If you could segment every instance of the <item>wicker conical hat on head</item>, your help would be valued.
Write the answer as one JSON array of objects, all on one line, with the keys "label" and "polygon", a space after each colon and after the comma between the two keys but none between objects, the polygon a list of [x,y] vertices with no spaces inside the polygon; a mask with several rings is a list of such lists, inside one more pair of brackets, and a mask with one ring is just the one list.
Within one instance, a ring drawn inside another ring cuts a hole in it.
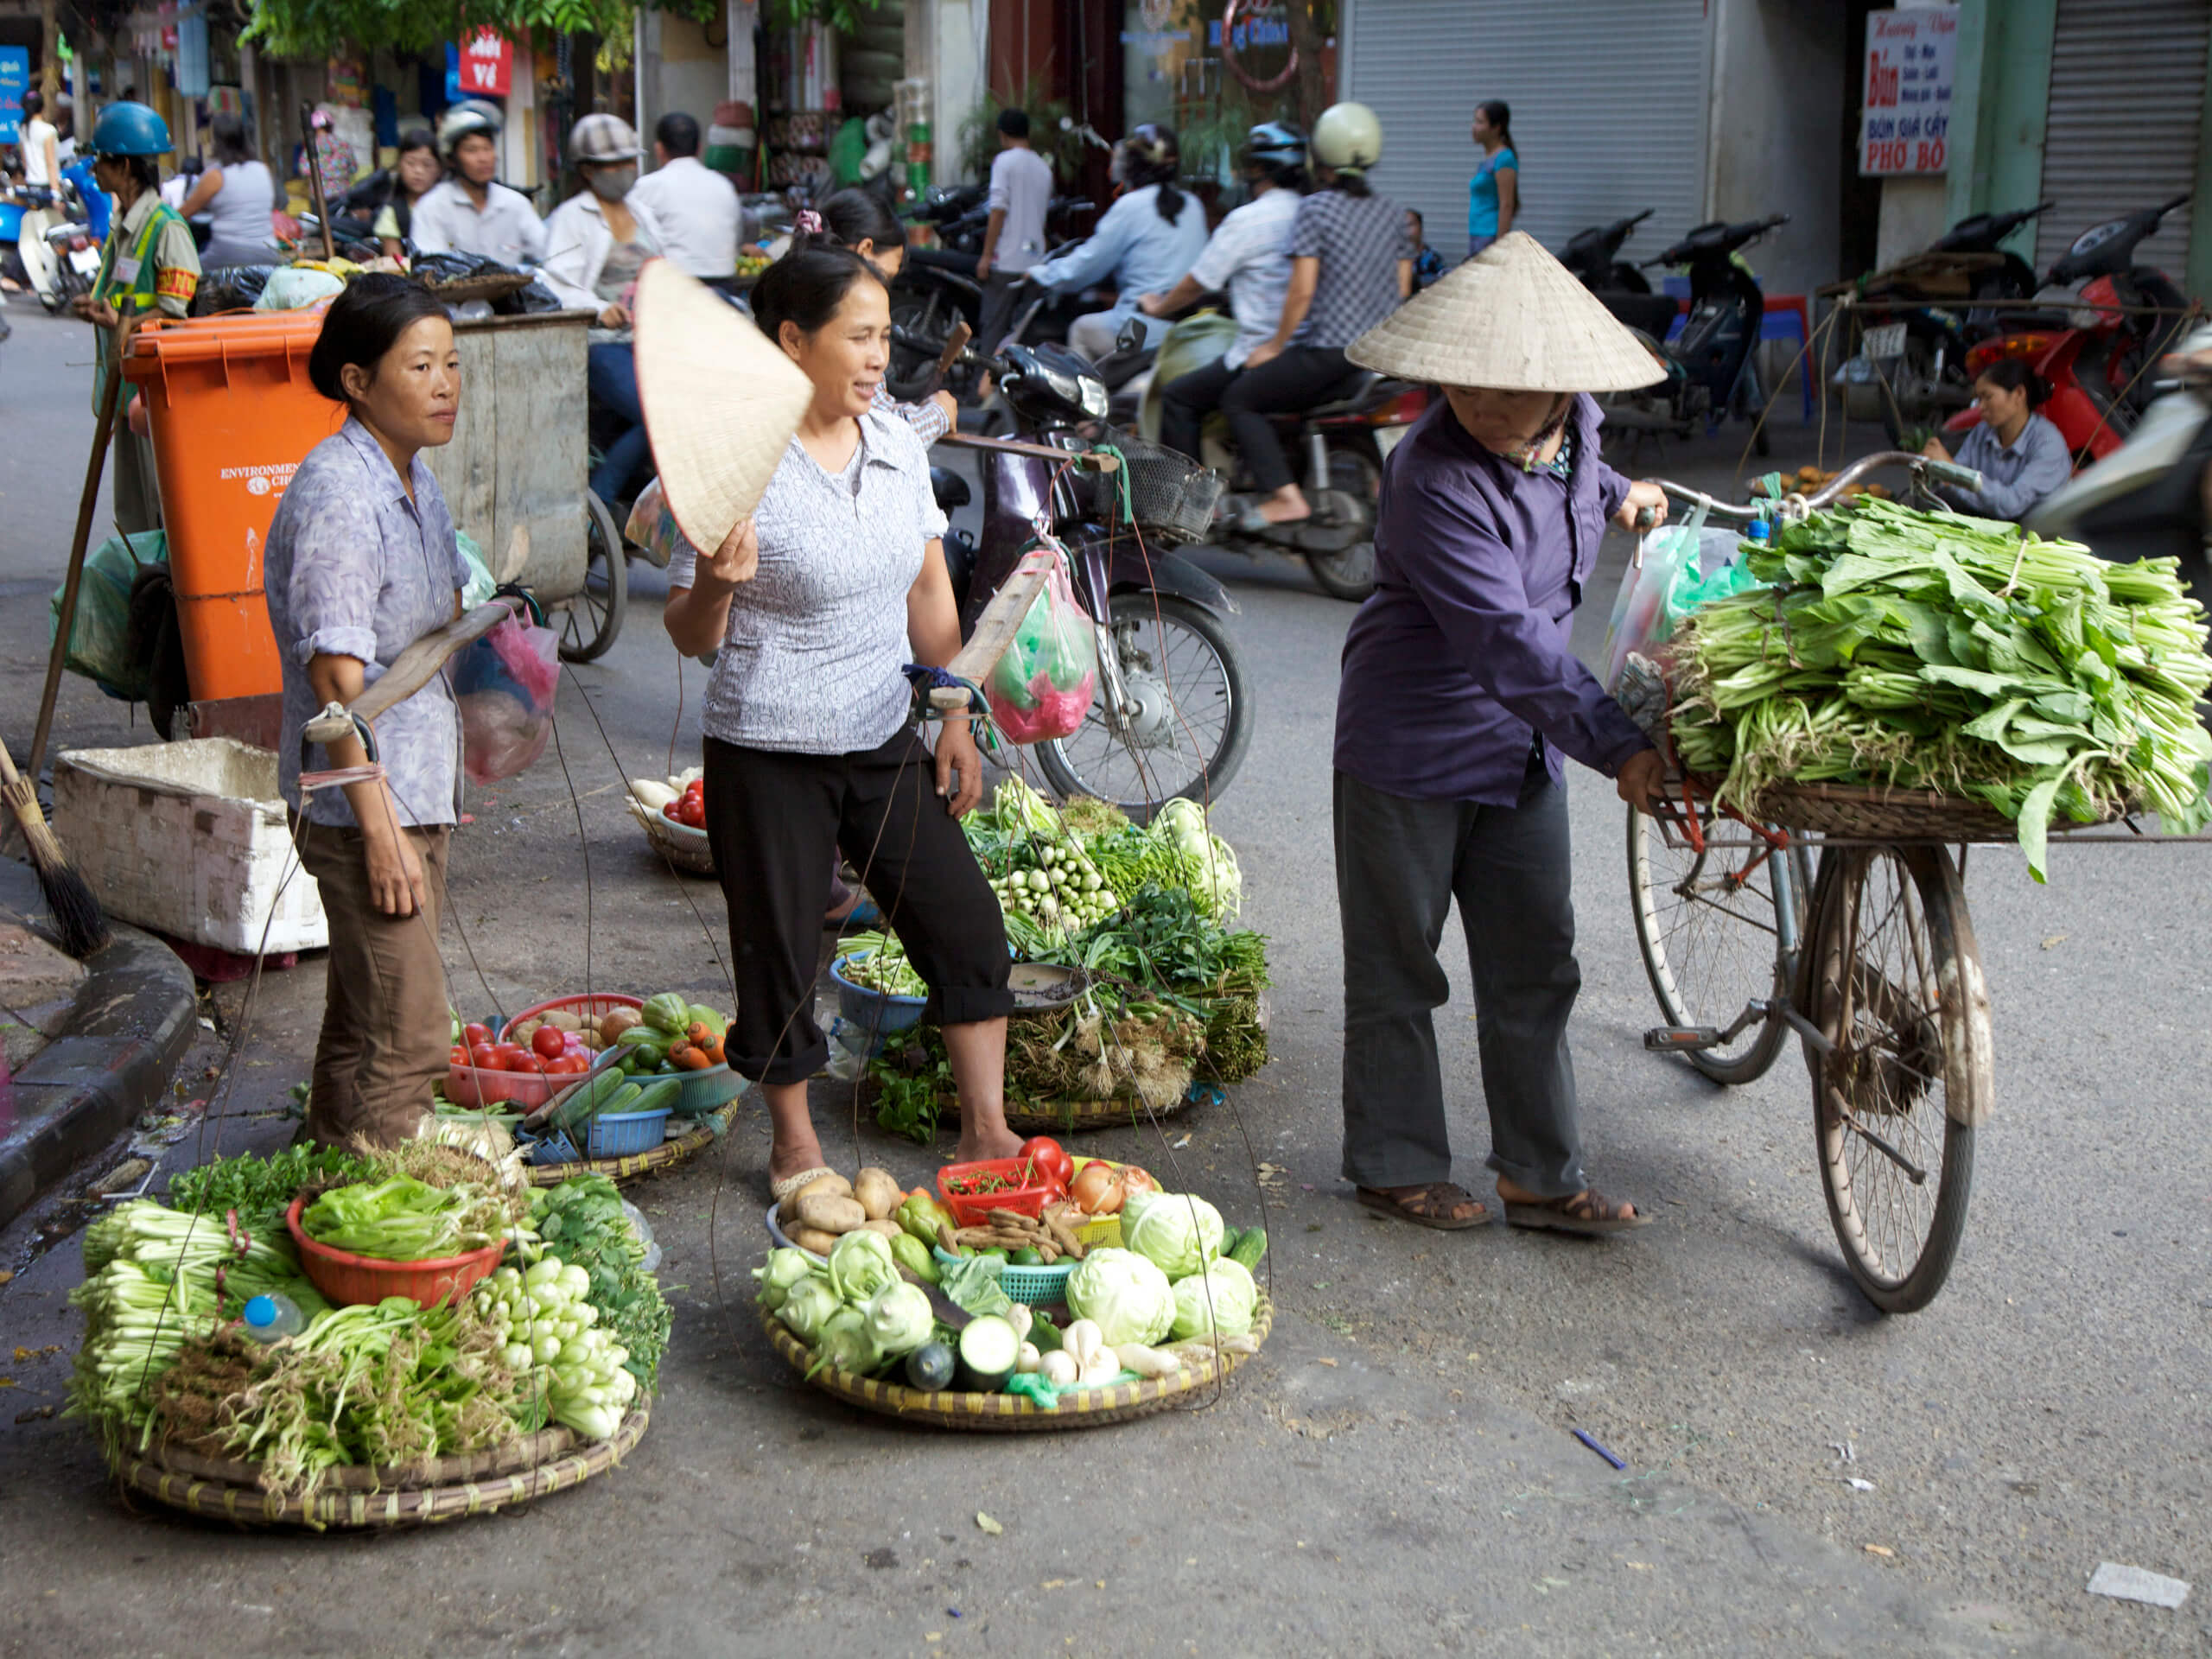
[{"label": "wicker conical hat on head", "polygon": [[1506,235],[1403,305],[1346,349],[1352,362],[1394,377],[1433,385],[1526,391],[1594,392],[1633,389],[1663,378],[1664,370],[1644,345],[1550,253],[1524,232]]},{"label": "wicker conical hat on head", "polygon": [[655,258],[643,267],[636,289],[634,352],[639,397],[663,493],[678,528],[701,554],[711,554],[758,505],[814,394],[811,381],[747,316],[666,258]]}]

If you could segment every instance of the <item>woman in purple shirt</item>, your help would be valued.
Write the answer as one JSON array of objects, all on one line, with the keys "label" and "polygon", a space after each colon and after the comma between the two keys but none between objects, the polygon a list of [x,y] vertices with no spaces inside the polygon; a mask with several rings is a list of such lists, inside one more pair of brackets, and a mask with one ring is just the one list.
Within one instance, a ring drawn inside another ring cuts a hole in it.
[{"label": "woman in purple shirt", "polygon": [[1646,1220],[1635,1206],[1592,1189],[1583,1173],[1567,1023],[1578,991],[1563,760],[1571,757],[1614,779],[1622,799],[1647,802],[1662,779],[1658,753],[1569,649],[1569,631],[1609,518],[1630,529],[1643,510],[1663,519],[1666,499],[1654,485],[1632,484],[1600,460],[1594,391],[1626,389],[1659,378],[1649,354],[1532,238],[1513,232],[1450,274],[1352,345],[1352,361],[1445,391],[1390,457],[1378,504],[1376,590],[1352,621],[1344,652],[1335,751],[1334,836],[1344,946],[1344,1170],[1364,1206],[1427,1226],[1459,1230],[1486,1220],[1486,1208],[1454,1184],[1433,1013],[1449,995],[1437,950],[1455,896],[1467,940],[1497,1185],[1510,1224],[1586,1234],[1622,1231]]}]

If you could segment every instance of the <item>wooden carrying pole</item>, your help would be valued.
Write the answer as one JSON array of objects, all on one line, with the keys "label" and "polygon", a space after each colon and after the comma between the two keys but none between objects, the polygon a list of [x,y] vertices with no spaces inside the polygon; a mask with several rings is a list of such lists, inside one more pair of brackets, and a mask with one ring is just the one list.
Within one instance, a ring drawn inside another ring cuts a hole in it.
[{"label": "wooden carrying pole", "polygon": [[300,106],[303,137],[313,197],[326,261],[334,259],[335,255],[327,202],[322,181],[321,151],[316,138],[315,111],[312,105],[303,101]]},{"label": "wooden carrying pole", "polygon": [[355,717],[372,723],[375,718],[423,688],[459,650],[485,635],[523,601],[498,597],[416,639],[396,658],[390,668],[349,707],[333,703],[307,722],[302,731],[305,741],[325,746],[355,735]]},{"label": "wooden carrying pole", "polygon": [[109,380],[104,389],[100,412],[86,468],[53,645],[50,652],[32,744],[28,754],[25,772],[35,786],[55,710],[59,686],[71,639],[92,524],[107,454],[116,425],[122,418],[123,365],[139,318],[135,314],[121,316],[114,328],[114,359]]}]

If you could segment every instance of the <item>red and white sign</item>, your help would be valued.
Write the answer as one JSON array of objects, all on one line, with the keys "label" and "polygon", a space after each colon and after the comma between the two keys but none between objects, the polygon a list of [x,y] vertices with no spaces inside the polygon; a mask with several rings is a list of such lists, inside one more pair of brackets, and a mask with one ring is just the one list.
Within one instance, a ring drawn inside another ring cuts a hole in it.
[{"label": "red and white sign", "polygon": [[1957,14],[1952,6],[1871,12],[1867,20],[1859,161],[1862,176],[1940,175],[1945,172],[1948,117],[1955,70]]},{"label": "red and white sign", "polygon": [[481,30],[459,48],[458,79],[462,96],[506,96],[510,92],[513,66],[513,45],[509,40],[488,30]]}]

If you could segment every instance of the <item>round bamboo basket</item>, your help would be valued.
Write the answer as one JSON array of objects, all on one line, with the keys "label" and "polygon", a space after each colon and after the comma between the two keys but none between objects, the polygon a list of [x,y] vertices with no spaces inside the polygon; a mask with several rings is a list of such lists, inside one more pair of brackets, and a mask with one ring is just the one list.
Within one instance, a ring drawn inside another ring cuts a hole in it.
[{"label": "round bamboo basket", "polygon": [[[1203,1395],[1251,1356],[1223,1352],[1181,1372],[1175,1377],[1062,1393],[1058,1407],[1048,1411],[1022,1395],[951,1391],[926,1392],[826,1368],[812,1371],[815,1357],[771,1314],[761,1309],[759,1315],[776,1351],[813,1386],[862,1409],[934,1427],[974,1432],[1041,1432],[1101,1426],[1146,1416]],[[1249,1336],[1262,1345],[1271,1329],[1272,1307],[1263,1292],[1257,1305]]]},{"label": "round bamboo basket", "polygon": [[[160,1448],[122,1461],[118,1473],[124,1489],[191,1515],[249,1526],[299,1526],[315,1530],[381,1529],[429,1524],[483,1515],[567,1490],[617,1465],[639,1441],[649,1422],[649,1402],[640,1395],[610,1440],[576,1448],[565,1430],[558,1432],[565,1449],[547,1457],[548,1435],[528,1436],[523,1444],[541,1458],[529,1465],[454,1479],[450,1470],[474,1464],[475,1459],[449,1459],[394,1472],[418,1481],[427,1472],[439,1477],[435,1484],[382,1485],[378,1470],[333,1471],[323,1487],[305,1499],[288,1498],[259,1489],[251,1465],[222,1463]],[[180,1458],[198,1467],[243,1472],[244,1481],[216,1478],[176,1466]]]},{"label": "round bamboo basket", "polygon": [[[712,1144],[715,1137],[711,1123],[703,1118],[679,1137],[665,1140],[645,1152],[622,1156],[578,1160],[559,1163],[527,1165],[526,1172],[532,1186],[552,1186],[577,1175],[601,1174],[619,1182],[675,1166]],[[735,1107],[734,1103],[709,1116],[721,1118],[725,1123]]]}]

